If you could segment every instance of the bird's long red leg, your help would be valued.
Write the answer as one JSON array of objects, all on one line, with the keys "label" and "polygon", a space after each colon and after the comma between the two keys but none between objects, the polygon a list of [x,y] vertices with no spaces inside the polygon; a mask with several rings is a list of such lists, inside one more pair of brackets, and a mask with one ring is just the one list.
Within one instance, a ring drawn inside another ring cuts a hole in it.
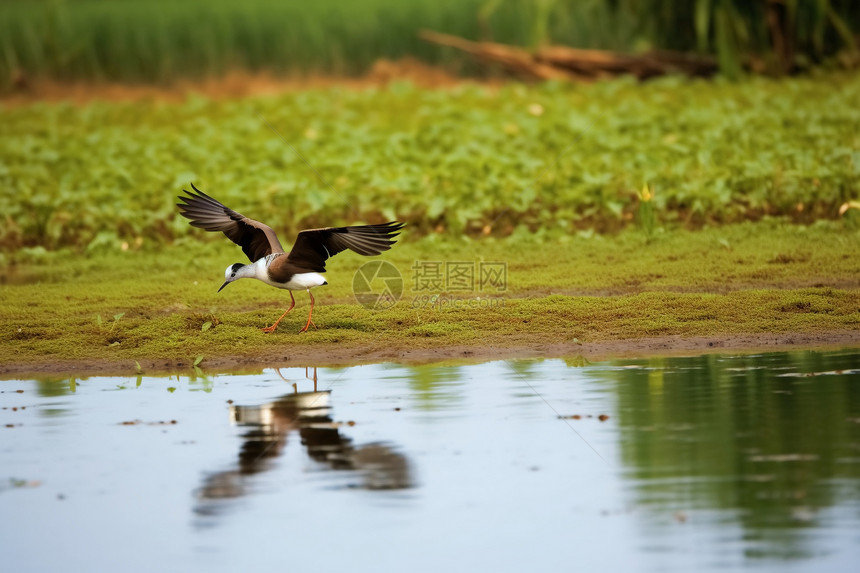
[{"label": "bird's long red leg", "polygon": [[317,328],[315,324],[314,324],[312,320],[312,316],[315,300],[309,288],[307,291],[309,295],[311,304],[307,323],[306,324],[303,329],[302,328],[299,333],[308,331],[308,327],[312,325]]},{"label": "bird's long red leg", "polygon": [[262,328],[262,332],[270,333],[274,331],[277,327],[280,321],[294,308],[295,304],[294,297],[292,291],[289,291],[291,296],[291,306],[285,311],[281,317],[276,320],[274,324],[268,327]]}]

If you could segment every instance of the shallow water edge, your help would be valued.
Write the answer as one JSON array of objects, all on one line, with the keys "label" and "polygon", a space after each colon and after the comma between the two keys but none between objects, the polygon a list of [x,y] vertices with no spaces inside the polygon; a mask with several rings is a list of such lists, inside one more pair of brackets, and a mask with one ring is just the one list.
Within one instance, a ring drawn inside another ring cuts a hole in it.
[{"label": "shallow water edge", "polygon": [[256,372],[263,368],[288,367],[330,367],[363,365],[387,362],[409,365],[428,364],[440,362],[477,363],[494,360],[584,357],[591,361],[601,361],[619,358],[644,358],[656,356],[688,356],[712,353],[731,353],[736,354],[798,350],[836,350],[860,346],[860,329],[807,333],[760,333],[698,337],[671,336],[594,342],[575,342],[513,341],[510,346],[504,347],[441,344],[434,348],[412,348],[406,343],[399,347],[368,345],[357,346],[324,344],[309,346],[290,346],[286,339],[283,349],[273,352],[271,348],[261,349],[260,355],[226,356],[205,356],[195,365],[196,356],[185,360],[170,360],[155,358],[143,358],[136,360],[111,358],[108,353],[101,359],[58,360],[50,356],[43,361],[0,364],[0,380],[43,374],[110,375],[129,375],[133,374],[166,375],[185,372],[196,367],[211,373],[233,373]]},{"label": "shallow water edge", "polygon": [[678,358],[654,357],[591,362],[582,356],[565,360],[499,360],[477,364],[373,365],[344,368],[267,368],[255,374],[214,375],[197,370],[173,376],[42,376],[0,382],[0,513],[13,517],[0,523],[0,546],[6,563],[19,572],[65,571],[252,570],[288,558],[294,569],[409,570],[568,570],[573,562],[584,570],[631,571],[852,571],[857,561],[860,493],[860,349],[833,352],[800,351],[736,355],[716,353]]}]

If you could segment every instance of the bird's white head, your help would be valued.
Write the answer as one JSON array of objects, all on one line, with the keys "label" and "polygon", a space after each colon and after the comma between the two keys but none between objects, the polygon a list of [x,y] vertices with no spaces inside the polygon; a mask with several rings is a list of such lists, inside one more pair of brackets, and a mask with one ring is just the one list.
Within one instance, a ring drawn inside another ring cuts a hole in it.
[{"label": "bird's white head", "polygon": [[219,292],[230,283],[241,278],[248,276],[247,269],[250,265],[244,265],[241,263],[236,263],[227,267],[225,271],[225,281],[219,289],[218,292]]}]

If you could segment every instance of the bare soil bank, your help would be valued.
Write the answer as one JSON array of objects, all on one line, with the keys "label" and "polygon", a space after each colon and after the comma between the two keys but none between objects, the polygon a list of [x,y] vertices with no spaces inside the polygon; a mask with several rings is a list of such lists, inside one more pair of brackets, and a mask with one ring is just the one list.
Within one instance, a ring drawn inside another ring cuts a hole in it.
[{"label": "bare soil bank", "polygon": [[[270,347],[258,356],[225,356],[208,358],[198,366],[205,372],[233,372],[281,367],[347,366],[385,362],[416,364],[447,361],[480,362],[484,361],[535,358],[583,358],[588,361],[599,361],[618,358],[711,353],[747,353],[761,351],[767,352],[804,349],[831,349],[843,347],[860,347],[860,331],[850,331],[733,335],[698,337],[673,336],[605,341],[581,344],[571,343],[542,344],[526,335],[504,347],[441,344],[434,348],[412,348],[407,344],[399,346],[366,344],[358,346],[300,346],[273,353]],[[136,361],[105,359],[56,361],[28,364],[0,364],[0,377],[17,378],[46,376],[138,375]],[[174,373],[194,369],[190,361],[140,360],[141,372],[148,375]]]}]

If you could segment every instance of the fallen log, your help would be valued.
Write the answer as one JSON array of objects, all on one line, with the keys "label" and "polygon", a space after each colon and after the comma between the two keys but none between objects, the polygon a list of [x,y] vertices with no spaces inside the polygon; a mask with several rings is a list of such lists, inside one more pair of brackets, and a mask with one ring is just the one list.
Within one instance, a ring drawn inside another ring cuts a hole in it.
[{"label": "fallen log", "polygon": [[543,80],[554,79],[564,79],[571,80],[578,79],[575,73],[558,68],[552,65],[539,62],[529,53],[517,47],[489,42],[474,42],[459,37],[426,30],[419,31],[419,37],[429,42],[458,49],[485,61],[497,63],[511,71],[530,78]]},{"label": "fallen log", "polygon": [[630,54],[610,51],[578,49],[562,46],[548,46],[533,53],[518,47],[490,42],[474,42],[456,36],[425,30],[418,35],[429,42],[458,49],[485,61],[498,64],[515,74],[532,79],[588,80],[627,74],[631,74],[641,79],[672,73],[678,73],[695,76],[710,76],[717,72],[717,62],[711,57],[668,51],[652,51],[641,54]]}]

